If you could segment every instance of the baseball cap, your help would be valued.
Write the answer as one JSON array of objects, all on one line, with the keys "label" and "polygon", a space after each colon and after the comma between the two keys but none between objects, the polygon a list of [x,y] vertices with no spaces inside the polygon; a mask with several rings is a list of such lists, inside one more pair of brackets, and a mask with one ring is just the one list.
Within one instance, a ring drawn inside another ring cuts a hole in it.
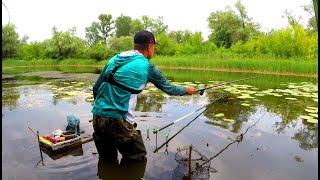
[{"label": "baseball cap", "polygon": [[155,40],[155,38],[153,34],[151,32],[147,31],[140,31],[136,33],[134,37],[134,43],[137,44],[150,44],[148,43],[158,44]]}]

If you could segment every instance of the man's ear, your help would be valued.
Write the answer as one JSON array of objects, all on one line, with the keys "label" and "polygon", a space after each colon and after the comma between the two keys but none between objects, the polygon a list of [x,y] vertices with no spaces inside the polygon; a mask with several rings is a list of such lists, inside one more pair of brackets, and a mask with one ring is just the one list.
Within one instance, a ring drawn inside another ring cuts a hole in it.
[{"label": "man's ear", "polygon": [[150,42],[147,46],[148,52],[151,47],[151,45]]}]

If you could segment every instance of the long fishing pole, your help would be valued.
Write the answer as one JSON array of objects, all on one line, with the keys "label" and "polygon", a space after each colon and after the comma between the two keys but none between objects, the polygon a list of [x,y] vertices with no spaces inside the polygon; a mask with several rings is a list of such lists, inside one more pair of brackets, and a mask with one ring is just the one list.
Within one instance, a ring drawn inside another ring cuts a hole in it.
[{"label": "long fishing pole", "polygon": [[188,126],[200,116],[205,110],[204,110],[199,114],[192,120],[186,125],[182,128],[180,130],[167,140],[161,145],[153,151],[155,153],[159,150],[165,145],[169,143],[167,142],[169,142],[176,136],[184,129]]},{"label": "long fishing pole", "polygon": [[183,119],[184,119],[189,116],[197,112],[213,103],[226,97],[224,96],[222,97],[221,97],[212,101],[206,105],[201,107],[194,111],[174,121],[158,129],[155,129],[153,132],[154,134],[159,132],[164,129],[170,126]]},{"label": "long fishing pole", "polygon": [[196,90],[196,92],[200,92],[200,95],[203,95],[204,91],[208,89],[219,87],[225,85],[236,82],[244,81],[245,80],[257,78],[259,76],[255,76],[253,77],[252,77],[241,79],[230,81],[223,83],[218,84],[211,86]]},{"label": "long fishing pole", "polygon": [[[193,119],[187,124],[176,133],[164,142],[164,143],[154,150],[154,153],[158,151],[160,149],[170,141],[176,136],[184,129],[188,126],[194,121],[201,115],[203,114],[206,109],[205,109],[200,113]],[[209,104],[212,104],[213,102],[217,102],[217,101],[225,98],[225,96],[221,97],[217,99],[215,99],[212,103]],[[157,132],[159,132],[158,130]]]}]

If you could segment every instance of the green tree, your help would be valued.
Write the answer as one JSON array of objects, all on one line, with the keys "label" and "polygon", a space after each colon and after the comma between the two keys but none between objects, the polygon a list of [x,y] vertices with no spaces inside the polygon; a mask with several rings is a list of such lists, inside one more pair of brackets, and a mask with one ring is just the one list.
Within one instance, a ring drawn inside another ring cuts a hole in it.
[{"label": "green tree", "polygon": [[234,35],[237,30],[237,29],[241,28],[241,21],[235,13],[235,12],[230,9],[231,10],[223,11],[218,11],[211,13],[208,19],[209,23],[209,28],[210,28],[212,32],[209,37],[210,41],[211,40],[219,47],[223,46],[228,48],[229,47],[234,43],[231,36]]},{"label": "green tree", "polygon": [[117,38],[119,37],[111,37],[110,40],[109,38],[107,44],[109,45],[106,47],[110,48],[116,52],[119,52],[129,50],[133,48],[133,41],[131,36],[120,36],[122,37]]},{"label": "green tree", "polygon": [[130,36],[131,28],[131,22],[132,20],[130,16],[125,16],[121,14],[122,15],[118,17],[115,21],[116,37],[125,36]]},{"label": "green tree", "polygon": [[317,22],[313,6],[311,5],[313,4],[309,4],[304,6],[303,5],[303,9],[312,17],[308,20],[308,28],[313,32],[314,32],[318,31]]},{"label": "green tree", "polygon": [[245,28],[245,23],[246,19],[248,19],[247,13],[245,8],[243,4],[242,5],[240,0],[238,0],[235,5],[235,6],[238,11],[240,15],[241,20],[242,28]]},{"label": "green tree", "polygon": [[213,42],[219,47],[223,46],[224,47],[229,48],[233,44],[237,42],[245,42],[250,38],[255,36],[259,34],[258,27],[259,29],[259,25],[253,22],[251,18],[248,17],[245,7],[241,3],[241,1],[237,1],[235,6],[237,10],[239,15],[229,7],[227,7],[225,11],[220,11],[212,12],[208,18],[209,26],[211,30],[211,35],[210,33],[209,39]]},{"label": "green tree", "polygon": [[29,42],[27,42],[29,38],[27,35],[24,35],[20,40],[20,44],[26,44]]},{"label": "green tree", "polygon": [[169,37],[173,39],[178,43],[180,44],[185,42],[189,39],[191,38],[192,34],[193,33],[189,30],[185,30],[183,31],[172,31],[169,33]]},{"label": "green tree", "polygon": [[179,54],[199,54],[208,53],[212,52],[215,48],[215,47],[212,43],[208,42],[204,42],[202,37],[201,32],[196,32],[193,34],[191,34],[189,38],[183,43],[179,46],[176,53]]},{"label": "green tree", "polygon": [[102,60],[108,59],[109,58],[115,54],[115,51],[110,48],[107,48],[105,44],[103,42],[99,42],[94,44],[88,49],[88,54],[91,59],[95,59],[99,61]]},{"label": "green tree", "polygon": [[114,26],[114,22],[112,19],[112,15],[108,14],[100,14],[98,18],[99,20],[99,22],[93,22],[91,25],[91,26],[85,28],[86,36],[86,38],[90,45],[94,44],[101,41],[106,44],[108,38],[112,36],[114,32],[113,31],[115,27]]},{"label": "green tree", "polygon": [[85,42],[81,39],[79,37],[75,36],[76,28],[74,27],[65,32],[59,31],[58,31],[56,27],[53,27],[52,32],[53,30],[53,36],[50,40],[46,41],[45,40],[45,44],[47,51],[46,53],[48,57],[55,59],[58,59],[73,58],[77,57],[78,51],[83,48],[84,45],[85,47]]},{"label": "green tree", "polygon": [[313,0],[313,5],[315,13],[316,21],[318,27],[318,0]]},{"label": "green tree", "polygon": [[21,58],[26,60],[37,59],[41,59],[45,58],[46,52],[44,44],[39,42],[32,42],[29,44],[23,44],[21,48]]},{"label": "green tree", "polygon": [[178,45],[178,43],[173,39],[168,36],[164,33],[161,33],[157,35],[157,40],[159,43],[160,44],[156,46],[156,53],[160,55],[175,55]]},{"label": "green tree", "polygon": [[15,30],[15,26],[12,24],[5,24],[7,25],[2,26],[2,59],[8,58],[12,58],[17,57],[19,52],[20,46],[19,36],[17,32]]},{"label": "green tree", "polygon": [[287,18],[289,24],[293,27],[298,24],[301,24],[301,17],[296,17],[293,13],[292,11],[286,10],[285,9],[284,15],[281,17]]},{"label": "green tree", "polygon": [[146,30],[150,31],[156,35],[161,33],[165,33],[167,31],[168,27],[168,26],[164,24],[163,19],[163,17],[157,17],[157,19],[153,19],[147,16],[142,16],[142,21],[143,29]]},{"label": "green tree", "polygon": [[137,19],[133,19],[130,24],[131,29],[130,30],[130,35],[133,35],[137,32],[144,30],[144,27],[141,20]]}]

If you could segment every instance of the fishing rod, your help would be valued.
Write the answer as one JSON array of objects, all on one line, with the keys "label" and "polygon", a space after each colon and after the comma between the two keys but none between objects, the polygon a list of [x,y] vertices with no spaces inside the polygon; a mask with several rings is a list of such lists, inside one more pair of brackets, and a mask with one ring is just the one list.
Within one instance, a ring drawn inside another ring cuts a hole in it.
[{"label": "fishing rod", "polygon": [[213,103],[219,100],[226,98],[224,95],[223,97],[219,97],[219,98],[212,101],[206,105],[201,107],[194,111],[174,121],[158,129],[153,130],[153,132],[154,134],[159,132],[168,127],[183,119],[184,119],[189,116],[197,112]]},{"label": "fishing rod", "polygon": [[153,151],[155,153],[159,150],[165,145],[169,143],[167,142],[169,142],[176,136],[184,129],[188,126],[200,116],[205,110],[204,110],[199,114],[192,120],[186,125],[182,128],[175,134],[167,140],[161,145]]},{"label": "fishing rod", "polygon": [[244,81],[245,80],[257,78],[259,76],[256,76],[252,77],[241,79],[230,81],[223,83],[218,84],[211,86],[196,90],[196,92],[200,92],[200,95],[204,95],[203,94],[206,89],[209,89],[222,86],[225,85],[236,82]]},{"label": "fishing rod", "polygon": [[[176,136],[184,129],[187,127],[201,115],[203,114],[206,109],[202,110],[204,111],[200,111],[202,112],[200,113],[193,119],[187,124],[176,133],[164,142],[164,143],[154,150],[154,154],[155,153],[165,145],[169,144],[167,143],[169,142]],[[218,102],[216,101],[226,98],[225,96],[221,97],[220,97],[212,102],[210,104],[214,102]],[[157,130],[156,134],[158,132]]]}]

